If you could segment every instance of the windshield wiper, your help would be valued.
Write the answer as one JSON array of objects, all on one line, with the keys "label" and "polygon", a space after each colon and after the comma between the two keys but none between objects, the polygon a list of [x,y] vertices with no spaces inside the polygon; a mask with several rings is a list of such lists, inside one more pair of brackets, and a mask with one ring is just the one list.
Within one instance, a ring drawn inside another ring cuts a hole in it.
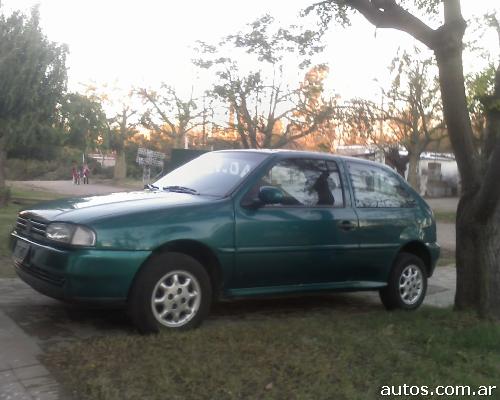
[{"label": "windshield wiper", "polygon": [[180,186],[165,186],[167,187],[163,187],[163,190],[172,192],[185,193],[196,195],[197,195],[200,193],[196,190],[191,188]]},{"label": "windshield wiper", "polygon": [[152,190],[156,190],[160,188],[152,184],[145,184],[144,187],[144,189]]}]

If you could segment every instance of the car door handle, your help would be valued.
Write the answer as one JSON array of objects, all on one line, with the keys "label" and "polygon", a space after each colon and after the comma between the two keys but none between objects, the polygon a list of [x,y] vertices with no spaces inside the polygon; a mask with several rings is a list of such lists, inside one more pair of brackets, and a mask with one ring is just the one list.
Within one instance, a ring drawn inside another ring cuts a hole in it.
[{"label": "car door handle", "polygon": [[344,220],[346,221],[341,221],[338,225],[340,229],[347,231],[352,230],[356,228],[356,225],[350,221]]}]

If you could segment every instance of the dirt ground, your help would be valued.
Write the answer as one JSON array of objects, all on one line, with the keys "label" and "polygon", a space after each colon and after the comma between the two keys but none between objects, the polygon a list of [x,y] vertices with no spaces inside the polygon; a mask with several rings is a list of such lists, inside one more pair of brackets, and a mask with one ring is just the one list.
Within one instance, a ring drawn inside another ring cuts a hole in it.
[{"label": "dirt ground", "polygon": [[10,184],[21,189],[30,190],[39,190],[57,193],[69,196],[82,196],[107,194],[115,192],[121,192],[131,190],[131,188],[118,186],[111,183],[93,183],[76,185],[70,180],[65,181],[11,181]]}]

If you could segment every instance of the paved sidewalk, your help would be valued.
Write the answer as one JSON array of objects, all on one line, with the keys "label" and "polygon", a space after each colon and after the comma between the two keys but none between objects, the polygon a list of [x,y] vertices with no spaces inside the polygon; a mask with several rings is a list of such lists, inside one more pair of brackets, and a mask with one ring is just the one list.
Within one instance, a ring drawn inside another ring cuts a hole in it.
[{"label": "paved sidewalk", "polygon": [[458,197],[450,197],[446,198],[429,198],[425,199],[428,204],[436,211],[453,212],[457,210],[458,203],[459,199]]},{"label": "paved sidewalk", "polygon": [[443,249],[449,250],[454,252],[456,248],[456,238],[455,223],[450,223],[440,222],[438,221],[436,225],[437,229],[437,236],[438,242]]},{"label": "paved sidewalk", "polygon": [[0,313],[0,400],[53,400],[62,399],[59,392],[58,385],[49,372],[38,360],[38,356],[42,353],[41,349],[33,338],[25,334],[23,330],[10,318],[2,311]]}]

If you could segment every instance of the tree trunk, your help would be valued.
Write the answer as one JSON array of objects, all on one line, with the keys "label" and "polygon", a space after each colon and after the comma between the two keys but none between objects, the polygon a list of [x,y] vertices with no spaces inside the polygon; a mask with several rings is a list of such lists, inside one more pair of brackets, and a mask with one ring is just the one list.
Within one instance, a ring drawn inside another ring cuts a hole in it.
[{"label": "tree trunk", "polygon": [[408,175],[408,181],[413,188],[419,193],[420,193],[419,174],[419,162],[420,156],[418,153],[414,152],[409,152]]},{"label": "tree trunk", "polygon": [[477,240],[479,245],[477,251],[482,272],[480,276],[480,281],[481,289],[479,302],[480,306],[480,315],[485,318],[491,318],[500,321],[500,231],[498,222],[500,216],[497,211],[495,217],[488,220],[485,224],[481,226],[481,233]]},{"label": "tree trunk", "polygon": [[474,198],[462,196],[460,199],[457,210],[456,227],[456,261],[457,277],[455,301],[455,308],[461,310],[472,308],[479,309],[480,289],[479,285],[482,268],[479,264],[478,249],[478,236],[480,230],[477,226],[474,220],[473,206]]},{"label": "tree trunk", "polygon": [[[460,0],[443,0],[445,24],[437,29],[432,29],[397,5],[396,1],[376,2],[345,0],[346,4],[361,12],[370,22],[379,27],[399,29],[408,33],[434,51],[438,66],[444,118],[457,163],[461,179],[462,191],[457,212],[456,229],[457,264],[457,289],[455,303],[457,309],[471,308],[479,312],[480,316],[500,319],[500,236],[498,224],[500,217],[500,206],[497,161],[500,165],[500,150],[496,145],[488,162],[481,163],[480,157],[474,145],[474,139],[465,92],[462,56],[463,40],[466,24],[461,12]],[[488,168],[480,172],[481,164]],[[379,7],[380,3],[388,7]]]},{"label": "tree trunk", "polygon": [[184,149],[185,145],[184,140],[185,140],[183,135],[179,132],[175,135],[174,144],[174,148],[180,149]]},{"label": "tree trunk", "polygon": [[0,138],[0,208],[8,204],[9,198],[9,190],[6,185],[5,178],[6,156],[6,152],[4,144],[4,138]]},{"label": "tree trunk", "polygon": [[[498,225],[500,219],[499,204],[494,205],[493,213],[486,218],[478,218],[485,205],[477,201],[483,185],[497,185],[497,175],[490,179],[478,173],[479,157],[486,156],[477,154],[472,143],[473,136],[465,98],[461,52],[461,48],[453,52],[449,51],[444,54],[437,54],[444,113],[449,134],[459,168],[462,185],[462,193],[457,212],[456,229],[456,240],[457,288],[455,299],[455,308],[459,310],[472,309],[476,311],[483,317],[500,319],[500,231]],[[487,164],[492,160],[485,160]]]},{"label": "tree trunk", "polygon": [[500,265],[499,261],[500,255],[500,231],[498,222],[500,218],[500,214],[498,209],[494,216],[483,223],[477,223],[473,206],[474,198],[461,197],[457,213],[456,251],[457,269],[457,289],[455,299],[455,308],[459,310],[474,309],[483,317],[496,319],[500,319]]},{"label": "tree trunk", "polygon": [[124,179],[126,176],[126,167],[125,152],[121,150],[122,151],[117,151],[116,156],[114,172],[114,179]]}]

